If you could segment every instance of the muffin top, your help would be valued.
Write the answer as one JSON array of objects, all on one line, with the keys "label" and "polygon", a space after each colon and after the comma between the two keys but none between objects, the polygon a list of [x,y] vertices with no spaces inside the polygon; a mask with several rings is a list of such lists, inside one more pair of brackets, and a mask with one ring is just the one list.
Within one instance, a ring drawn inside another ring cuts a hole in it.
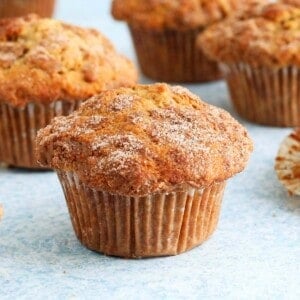
[{"label": "muffin top", "polygon": [[95,30],[82,28],[63,23],[57,20],[40,18],[35,15],[30,15],[25,17],[0,20],[0,100],[16,106],[22,106],[29,102],[49,102],[59,100],[66,100],[71,101],[87,99],[96,93],[108,88],[133,85],[137,78],[136,70],[130,61],[117,53],[110,42],[101,34]]},{"label": "muffin top", "polygon": [[300,0],[281,0],[282,3],[289,4],[297,6],[300,6]]},{"label": "muffin top", "polygon": [[41,165],[65,171],[73,171],[90,187],[116,194],[129,196],[136,195],[144,195],[160,192],[169,192],[190,186],[197,187],[206,187],[216,182],[220,182],[243,170],[248,160],[253,146],[246,130],[225,111],[207,104],[184,88],[177,86],[172,87],[165,84],[155,84],[153,85],[138,85],[132,88],[122,88],[105,91],[83,103],[78,111],[66,117],[58,117],[53,119],[52,123],[38,133],[37,142],[38,159]]},{"label": "muffin top", "polygon": [[267,2],[267,0],[149,0],[145,1],[135,0],[113,0],[112,13],[115,18],[120,20],[124,20],[133,25],[146,28],[155,29],[188,29],[192,28],[203,27],[225,18],[234,13],[238,13],[243,10],[254,4]]},{"label": "muffin top", "polygon": [[214,25],[203,33],[198,40],[199,47],[201,47],[207,55],[214,59],[228,64],[240,62],[246,63],[254,67],[266,66],[269,67],[280,67],[292,65],[300,66],[300,9],[299,7],[281,3],[275,3],[264,6],[257,15],[245,20],[234,19]]}]

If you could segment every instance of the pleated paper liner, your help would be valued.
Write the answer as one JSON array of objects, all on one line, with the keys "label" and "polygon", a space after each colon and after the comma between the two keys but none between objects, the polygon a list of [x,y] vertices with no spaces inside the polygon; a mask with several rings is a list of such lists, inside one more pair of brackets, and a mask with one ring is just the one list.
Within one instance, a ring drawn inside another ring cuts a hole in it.
[{"label": "pleated paper liner", "polygon": [[202,190],[191,188],[184,192],[163,193],[140,197],[129,197],[119,196],[92,189],[79,180],[75,173],[58,171],[58,173],[65,195],[73,227],[78,238],[87,248],[109,255],[123,257],[133,258],[175,255],[186,251],[204,242],[213,232],[217,226],[225,182],[215,184]]},{"label": "pleated paper liner", "polygon": [[11,166],[27,168],[41,168],[37,163],[35,153],[35,140],[38,130],[48,125],[55,116],[67,115],[77,109],[81,101],[71,103],[66,101],[57,101],[48,104],[38,103],[30,103],[21,108],[15,107],[5,103],[0,103],[0,161]]},{"label": "pleated paper liner", "polygon": [[55,6],[55,0],[1,0],[0,3],[0,18],[12,17],[23,16],[31,13],[35,13],[42,17],[50,17],[53,15]]},{"label": "pleated paper liner", "polygon": [[223,66],[229,90],[233,104],[237,112],[244,118],[255,123],[272,126],[289,127],[300,126],[300,69],[296,67],[287,67],[276,69],[272,69],[264,67],[255,68],[243,63],[235,64]]},{"label": "pleated paper liner", "polygon": [[203,82],[216,80],[222,78],[222,74],[218,64],[210,60],[196,45],[196,38],[202,29],[197,29],[185,31],[175,31],[171,30],[165,31],[154,31],[142,29],[129,25],[139,63],[144,74],[152,79],[169,82]]}]

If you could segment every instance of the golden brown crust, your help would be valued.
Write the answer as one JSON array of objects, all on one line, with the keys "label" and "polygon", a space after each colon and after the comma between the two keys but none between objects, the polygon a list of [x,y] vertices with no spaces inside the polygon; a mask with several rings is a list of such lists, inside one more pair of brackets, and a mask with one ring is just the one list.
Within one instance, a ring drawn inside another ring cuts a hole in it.
[{"label": "golden brown crust", "polygon": [[263,7],[257,15],[245,20],[234,19],[214,25],[206,31],[199,37],[198,44],[207,55],[213,59],[228,64],[240,62],[248,64],[255,67],[263,66],[278,67],[293,65],[300,66],[300,8],[282,3],[275,3]]},{"label": "golden brown crust", "polygon": [[110,88],[133,85],[137,78],[136,70],[130,61],[117,53],[109,41],[100,33],[92,29],[85,29],[71,25],[52,19],[41,19],[34,15],[30,15],[26,17],[0,20],[0,100],[18,106],[22,106],[29,102],[50,102],[58,100],[66,100],[70,101],[83,100],[105,89]]},{"label": "golden brown crust", "polygon": [[300,0],[281,0],[280,2],[287,4],[293,5],[296,6],[300,6]]},{"label": "golden brown crust", "polygon": [[131,24],[150,29],[189,29],[199,27],[203,27],[225,18],[230,15],[246,8],[249,4],[261,2],[267,2],[267,0],[149,0],[145,1],[135,0],[114,0],[112,6],[112,13],[115,18],[120,20],[124,20]]},{"label": "golden brown crust", "polygon": [[252,148],[252,143],[245,129],[226,112],[203,102],[197,97],[182,87],[171,87],[165,84],[139,85],[133,88],[122,88],[103,92],[82,104],[78,111],[67,117],[55,118],[49,126],[39,132],[37,140],[38,159],[42,165],[66,171],[74,171],[82,181],[91,187],[115,194],[126,195],[143,195],[158,192],[168,192],[185,186],[205,187],[217,182],[223,181],[244,169]]}]

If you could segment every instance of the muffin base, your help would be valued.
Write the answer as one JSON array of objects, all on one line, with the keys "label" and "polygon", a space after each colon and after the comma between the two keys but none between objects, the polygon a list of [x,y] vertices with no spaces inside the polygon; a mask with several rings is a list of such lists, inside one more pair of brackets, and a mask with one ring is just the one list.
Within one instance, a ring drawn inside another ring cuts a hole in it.
[{"label": "muffin base", "polygon": [[89,249],[109,255],[122,257],[133,258],[175,255],[186,251],[204,242],[214,231],[218,222],[225,182],[217,183],[205,189],[198,189],[190,188],[185,192],[162,193],[141,197],[128,197],[115,195],[89,188],[79,180],[75,173],[58,171],[58,175],[64,191],[73,227],[79,241]]},{"label": "muffin base", "polygon": [[153,79],[168,82],[204,82],[216,80],[222,78],[222,74],[218,64],[207,57],[196,45],[196,40],[202,29],[197,29],[185,31],[175,31],[171,30],[165,31],[153,31],[142,29],[129,25],[130,30],[136,51],[139,63],[144,74]]},{"label": "muffin base", "polygon": [[255,68],[243,63],[235,64],[223,66],[229,90],[233,104],[237,112],[244,118],[255,123],[272,126],[289,127],[300,126],[300,68],[294,67],[286,67],[277,69],[263,68]]},{"label": "muffin base", "polygon": [[80,106],[81,101],[71,103],[66,101],[57,101],[55,102],[45,104],[41,103],[30,103],[23,107],[15,107],[5,103],[0,103],[0,161],[8,165],[18,167],[29,168],[41,169],[36,160],[35,149],[35,140],[38,130],[49,124],[54,117],[64,115],[68,115]]},{"label": "muffin base", "polygon": [[1,0],[0,3],[0,18],[13,17],[23,16],[28,14],[31,13],[35,13],[42,17],[50,17],[53,15],[55,4],[55,0],[22,0],[24,1],[16,0]]}]

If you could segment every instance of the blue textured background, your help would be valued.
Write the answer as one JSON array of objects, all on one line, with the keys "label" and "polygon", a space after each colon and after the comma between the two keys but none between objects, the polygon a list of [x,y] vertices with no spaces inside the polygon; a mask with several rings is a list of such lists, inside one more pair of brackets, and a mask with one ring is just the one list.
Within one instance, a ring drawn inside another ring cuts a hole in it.
[{"label": "blue textured background", "polygon": [[[288,197],[276,178],[273,168],[275,156],[280,142],[290,130],[269,128],[252,125],[241,121],[249,130],[255,142],[255,152],[246,171],[229,181],[225,195],[219,227],[211,239],[201,246],[187,253],[175,257],[139,260],[127,260],[107,257],[87,250],[78,242],[72,230],[63,195],[55,174],[51,172],[34,173],[17,170],[0,169],[0,202],[4,207],[4,217],[0,225],[0,299],[91,299],[95,298],[134,299],[166,299],[185,298],[196,299],[300,299],[300,200]],[[109,1],[62,0],[58,5],[56,17],[85,26],[97,27],[111,39],[119,50],[131,58],[135,59],[129,36],[125,26],[112,20],[109,14]],[[224,108],[236,116],[232,110],[224,82],[214,84],[186,86],[210,103]]]}]

